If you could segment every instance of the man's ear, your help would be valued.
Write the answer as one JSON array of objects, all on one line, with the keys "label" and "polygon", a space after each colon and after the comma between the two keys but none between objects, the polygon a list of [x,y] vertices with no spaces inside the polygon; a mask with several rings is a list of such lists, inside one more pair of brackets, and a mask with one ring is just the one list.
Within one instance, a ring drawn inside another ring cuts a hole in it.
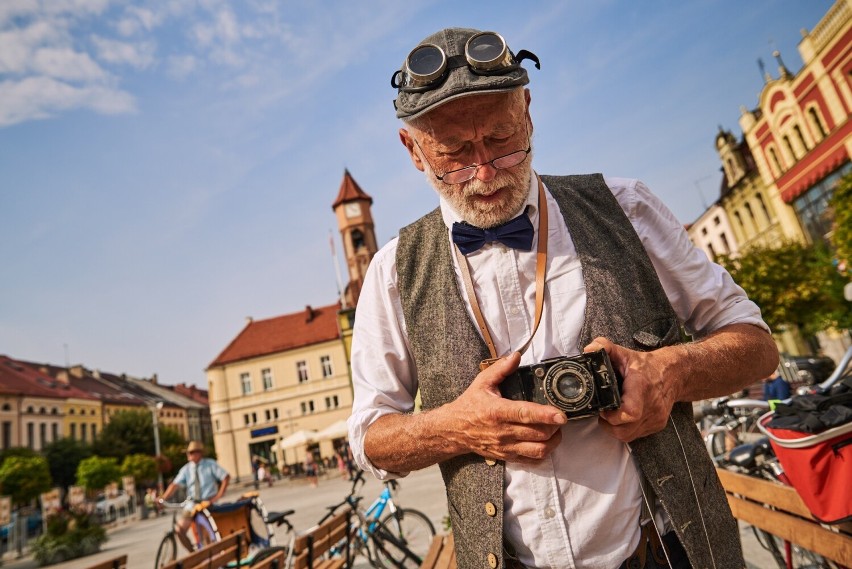
[{"label": "man's ear", "polygon": [[401,128],[399,132],[400,141],[408,151],[414,165],[418,170],[423,171],[425,169],[419,153],[416,149],[414,139],[409,131]]}]

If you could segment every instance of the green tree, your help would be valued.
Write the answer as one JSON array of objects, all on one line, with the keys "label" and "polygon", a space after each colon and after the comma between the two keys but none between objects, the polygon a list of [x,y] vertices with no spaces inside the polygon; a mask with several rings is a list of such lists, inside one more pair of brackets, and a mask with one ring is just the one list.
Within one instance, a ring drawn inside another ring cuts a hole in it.
[{"label": "green tree", "polygon": [[0,452],[0,465],[8,458],[13,457],[22,457],[31,458],[40,456],[38,452],[26,447],[11,447]]},{"label": "green tree", "polygon": [[0,468],[0,493],[11,496],[13,502],[17,505],[26,505],[41,493],[50,490],[52,484],[47,460],[39,456],[12,456],[5,459]]},{"label": "green tree", "polygon": [[760,308],[765,322],[776,331],[788,325],[798,325],[804,334],[811,335],[818,331],[834,327],[847,328],[852,322],[852,316],[842,295],[843,280],[832,265],[832,254],[822,245],[807,245],[789,242],[777,247],[755,248],[736,258],[722,256],[718,260],[730,273],[733,278]]},{"label": "green tree", "polygon": [[121,474],[125,476],[133,476],[138,487],[149,484],[155,481],[157,477],[157,463],[154,457],[144,454],[136,454],[125,457],[121,465]]},{"label": "green tree", "polygon": [[845,277],[852,277],[852,173],[845,176],[835,188],[829,204],[834,217],[834,224],[831,242],[835,250],[839,270]]},{"label": "green tree", "polygon": [[41,450],[49,464],[51,477],[56,485],[65,488],[75,483],[77,469],[80,462],[92,455],[92,448],[87,443],[68,438],[62,438],[48,444]]},{"label": "green tree", "polygon": [[[120,411],[112,416],[109,423],[104,426],[98,439],[92,446],[96,455],[114,457],[119,459],[132,454],[144,454],[153,455],[155,446],[154,441],[152,412],[148,409]],[[161,448],[171,445],[180,445],[185,444],[184,438],[175,430],[159,424]]]},{"label": "green tree", "polygon": [[114,482],[118,482],[121,474],[118,464],[117,459],[112,457],[106,457],[92,456],[81,461],[78,466],[76,476],[77,484],[84,487],[89,491],[99,490],[103,488],[108,484]]}]

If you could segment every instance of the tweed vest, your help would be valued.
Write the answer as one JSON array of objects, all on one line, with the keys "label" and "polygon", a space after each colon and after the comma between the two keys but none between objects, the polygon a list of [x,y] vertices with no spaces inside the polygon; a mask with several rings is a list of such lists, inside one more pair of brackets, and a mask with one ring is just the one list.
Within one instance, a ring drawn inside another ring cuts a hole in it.
[{"label": "tweed vest", "polygon": [[[681,341],[681,327],[639,237],[600,174],[562,177],[542,176],[543,181],[558,204],[581,262],[587,302],[578,349],[599,335],[625,347],[645,352]],[[400,231],[396,260],[399,291],[424,409],[434,408],[450,402],[463,393],[478,372],[478,364],[490,354],[466,310],[462,292],[455,276],[447,233],[439,208]],[[634,456],[649,488],[658,496],[695,569],[741,569],[744,564],[737,525],[727,505],[725,495],[693,420],[690,403],[677,403],[664,430],[631,443]],[[503,567],[503,517],[504,465],[469,453],[439,464],[446,487],[459,569],[481,569]]]}]

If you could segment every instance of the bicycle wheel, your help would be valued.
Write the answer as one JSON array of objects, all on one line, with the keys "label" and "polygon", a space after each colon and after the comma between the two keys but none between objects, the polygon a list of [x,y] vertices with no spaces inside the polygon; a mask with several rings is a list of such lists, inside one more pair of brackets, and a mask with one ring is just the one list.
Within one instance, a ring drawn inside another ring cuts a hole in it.
[{"label": "bicycle wheel", "polygon": [[374,541],[376,566],[387,568],[399,567],[414,568],[418,567],[428,551],[435,533],[434,526],[425,514],[419,511],[411,509],[399,509],[394,513],[388,514],[376,528],[373,534]]},{"label": "bicycle wheel", "polygon": [[176,538],[173,532],[169,532],[162,540],[159,546],[155,560],[155,569],[159,569],[162,567],[175,560],[177,556],[177,545]]}]

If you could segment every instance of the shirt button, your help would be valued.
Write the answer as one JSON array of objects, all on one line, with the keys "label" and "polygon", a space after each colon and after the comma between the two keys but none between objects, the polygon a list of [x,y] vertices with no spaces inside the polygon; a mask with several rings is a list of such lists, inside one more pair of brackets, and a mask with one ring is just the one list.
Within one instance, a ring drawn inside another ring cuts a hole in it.
[{"label": "shirt button", "polygon": [[486,502],[485,507],[485,511],[488,516],[492,517],[496,515],[496,508],[494,504],[490,502]]},{"label": "shirt button", "polygon": [[517,315],[519,311],[518,307],[514,306],[510,309],[511,314],[516,315]]},{"label": "shirt button", "polygon": [[489,553],[487,557],[488,564],[491,569],[495,569],[497,566],[497,558],[493,553]]},{"label": "shirt button", "polygon": [[555,516],[555,512],[553,508],[549,507],[548,507],[544,510],[544,514],[546,518],[552,518]]}]

